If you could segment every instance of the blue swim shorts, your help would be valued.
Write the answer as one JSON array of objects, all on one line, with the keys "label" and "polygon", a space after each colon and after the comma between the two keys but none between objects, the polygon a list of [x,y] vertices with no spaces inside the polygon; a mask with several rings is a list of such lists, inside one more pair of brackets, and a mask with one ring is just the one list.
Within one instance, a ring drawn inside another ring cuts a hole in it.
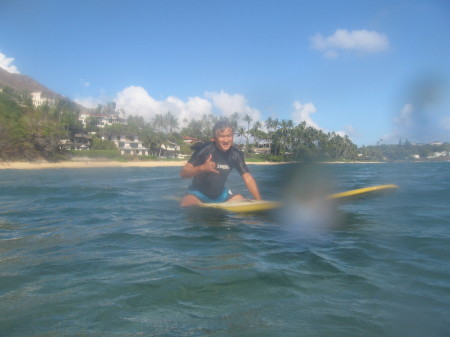
[{"label": "blue swim shorts", "polygon": [[216,198],[214,199],[210,198],[201,192],[197,190],[192,189],[188,189],[186,194],[190,194],[195,196],[199,199],[204,203],[217,203],[224,202],[230,199],[233,195],[233,193],[228,188],[224,188],[223,192]]}]

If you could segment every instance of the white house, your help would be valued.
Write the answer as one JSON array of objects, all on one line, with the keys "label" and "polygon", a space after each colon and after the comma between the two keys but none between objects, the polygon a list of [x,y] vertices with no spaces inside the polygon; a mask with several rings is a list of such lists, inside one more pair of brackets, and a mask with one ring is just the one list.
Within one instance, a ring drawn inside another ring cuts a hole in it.
[{"label": "white house", "polygon": [[35,107],[38,107],[45,104],[52,105],[56,104],[56,100],[51,98],[46,97],[42,95],[42,92],[34,92],[32,93],[31,94],[32,102]]},{"label": "white house", "polygon": [[162,144],[160,147],[160,156],[170,158],[175,158],[179,157],[178,153],[180,152],[180,146],[174,143],[169,142],[166,144]]},{"label": "white house", "polygon": [[102,128],[106,126],[110,126],[114,124],[120,124],[125,125],[127,124],[127,120],[119,115],[96,114],[93,113],[83,113],[79,115],[79,119],[80,121],[83,125],[85,128],[87,125],[87,119],[90,118],[94,120],[97,127]]},{"label": "white house", "polygon": [[138,136],[132,135],[121,134],[119,135],[114,135],[110,137],[110,140],[114,142],[120,151],[121,155],[136,155],[140,156],[149,154],[149,149],[143,146],[143,142],[139,141]]},{"label": "white house", "polygon": [[426,158],[431,159],[433,159],[441,157],[445,157],[449,156],[449,152],[445,151],[441,151],[443,152],[435,152]]}]

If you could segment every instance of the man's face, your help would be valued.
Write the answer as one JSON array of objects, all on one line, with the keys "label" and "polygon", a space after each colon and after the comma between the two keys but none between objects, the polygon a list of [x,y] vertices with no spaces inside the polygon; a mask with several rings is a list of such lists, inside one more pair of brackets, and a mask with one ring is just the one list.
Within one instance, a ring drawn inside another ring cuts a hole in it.
[{"label": "man's face", "polygon": [[225,129],[216,131],[215,138],[216,146],[220,149],[218,150],[224,151],[224,152],[229,150],[233,144],[233,132],[231,128],[227,128]]}]

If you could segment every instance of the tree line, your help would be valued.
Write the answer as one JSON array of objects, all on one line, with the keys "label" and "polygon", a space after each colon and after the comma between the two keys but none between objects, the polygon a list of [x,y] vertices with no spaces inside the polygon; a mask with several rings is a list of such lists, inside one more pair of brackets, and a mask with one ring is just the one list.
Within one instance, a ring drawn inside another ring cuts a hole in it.
[{"label": "tree line", "polygon": [[380,161],[431,161],[435,161],[450,160],[450,143],[422,144],[414,144],[407,140],[403,142],[399,141],[399,144],[379,144],[375,146],[366,146],[358,148],[361,160]]},{"label": "tree line", "polygon": [[[94,118],[88,119],[85,127],[79,120],[80,107],[68,99],[57,100],[55,104],[34,107],[29,95],[19,94],[8,88],[4,88],[0,93],[0,160],[58,160],[66,158],[68,154],[64,145],[66,141],[73,141],[76,133],[93,133],[91,150],[113,150],[116,146],[109,139],[118,134],[126,134],[137,135],[154,156],[162,156],[162,144],[180,145],[182,154],[192,153],[189,147],[184,141],[187,136],[203,142],[211,140],[213,125],[221,118],[208,113],[199,118],[180,121],[170,112],[155,115],[149,122],[141,116],[128,115],[126,124],[114,124],[101,128],[97,126]],[[449,151],[447,143],[440,147],[430,146],[418,147],[407,141],[398,145],[381,145],[358,148],[347,136],[342,136],[334,132],[326,132],[310,126],[303,122],[296,125],[292,120],[286,119],[269,118],[264,121],[254,121],[250,115],[236,112],[228,118],[235,131],[235,141],[248,157],[258,158],[262,160],[279,161],[314,160],[327,161],[345,161],[364,160],[371,161],[402,160],[409,159],[417,153],[423,158],[437,151]],[[115,102],[109,102],[104,105],[99,105],[93,112],[108,114],[116,113]]]}]

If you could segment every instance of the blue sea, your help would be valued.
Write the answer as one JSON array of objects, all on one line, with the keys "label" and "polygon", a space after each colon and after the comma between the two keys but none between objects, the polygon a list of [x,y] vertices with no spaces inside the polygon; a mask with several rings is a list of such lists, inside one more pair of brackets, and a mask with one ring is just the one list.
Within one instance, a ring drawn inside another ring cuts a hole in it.
[{"label": "blue sea", "polygon": [[[328,176],[315,181],[329,184],[331,190],[337,192],[374,185],[395,183],[401,187],[396,193],[380,197],[355,201],[341,205],[332,211],[316,211],[312,216],[303,202],[296,214],[286,218],[282,212],[243,215],[216,211],[187,211],[177,206],[190,181],[180,179],[178,167],[148,168],[103,168],[24,170],[0,170],[0,336],[7,336],[374,336],[450,336],[450,162],[437,163],[353,164],[322,165]],[[250,167],[265,200],[283,198],[286,185],[302,194],[302,168],[288,164],[270,166],[254,165]],[[228,185],[235,191],[248,195],[239,175],[231,174]],[[310,215],[303,219],[302,210]]]}]

